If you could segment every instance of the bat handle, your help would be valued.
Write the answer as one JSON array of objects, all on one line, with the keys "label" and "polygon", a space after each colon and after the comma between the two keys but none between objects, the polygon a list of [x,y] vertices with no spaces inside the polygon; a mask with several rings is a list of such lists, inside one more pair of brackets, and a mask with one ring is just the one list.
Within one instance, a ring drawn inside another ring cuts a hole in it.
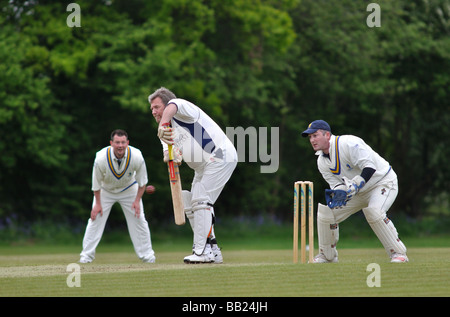
[{"label": "bat handle", "polygon": [[169,161],[173,161],[174,158],[173,153],[173,145],[168,145]]}]

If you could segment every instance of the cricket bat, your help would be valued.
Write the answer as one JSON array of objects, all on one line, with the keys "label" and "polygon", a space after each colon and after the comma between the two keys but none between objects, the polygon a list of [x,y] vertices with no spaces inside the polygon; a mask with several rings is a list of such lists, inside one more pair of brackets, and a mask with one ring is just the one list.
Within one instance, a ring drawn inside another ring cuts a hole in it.
[{"label": "cricket bat", "polygon": [[185,223],[184,205],[183,204],[182,191],[181,182],[178,164],[174,164],[173,146],[168,144],[169,159],[168,166],[170,185],[172,197],[174,216],[176,225],[184,225]]}]

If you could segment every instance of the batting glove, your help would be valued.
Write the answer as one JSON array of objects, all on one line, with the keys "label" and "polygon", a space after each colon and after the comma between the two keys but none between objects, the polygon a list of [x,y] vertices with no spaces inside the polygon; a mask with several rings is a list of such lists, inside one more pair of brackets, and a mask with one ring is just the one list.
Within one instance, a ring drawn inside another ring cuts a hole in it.
[{"label": "batting glove", "polygon": [[[173,162],[179,165],[181,165],[182,161],[182,154],[179,148],[175,146],[174,145],[172,149],[173,153]],[[163,159],[165,163],[169,162],[169,155],[168,151],[164,151],[164,159]]]},{"label": "batting glove", "polygon": [[174,144],[174,130],[171,128],[169,123],[164,123],[160,125],[158,129],[158,134],[157,134],[160,139],[167,144],[172,145]]}]

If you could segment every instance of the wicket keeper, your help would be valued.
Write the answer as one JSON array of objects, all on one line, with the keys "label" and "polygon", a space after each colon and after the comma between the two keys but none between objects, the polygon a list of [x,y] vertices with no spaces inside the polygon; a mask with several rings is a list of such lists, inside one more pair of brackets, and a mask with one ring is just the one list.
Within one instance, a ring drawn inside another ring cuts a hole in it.
[{"label": "wicket keeper", "polygon": [[183,190],[183,199],[185,212],[193,231],[193,253],[184,258],[184,263],[222,263],[223,259],[221,251],[217,244],[213,226],[215,217],[214,204],[231,176],[237,164],[237,153],[235,147],[223,131],[204,111],[194,104],[186,100],[178,98],[167,88],[161,87],[148,97],[153,117],[159,123],[158,134],[163,147],[164,162],[168,162],[168,144],[173,144],[174,162],[184,160],[189,167],[195,171],[191,191]]},{"label": "wicket keeper", "polygon": [[319,248],[319,254],[314,258],[313,263],[321,263],[338,262],[338,253],[336,247],[339,237],[339,224],[353,214],[362,209],[368,223],[384,247],[392,263],[409,262],[406,253],[407,249],[398,236],[397,230],[391,220],[385,215],[395,200],[398,192],[397,175],[387,161],[376,152],[360,138],[352,135],[336,136],[332,134],[329,124],[321,119],[311,122],[306,130],[302,132],[302,137],[308,137],[313,148],[316,152],[318,169],[331,188],[325,191],[327,206],[318,203],[317,224]]}]

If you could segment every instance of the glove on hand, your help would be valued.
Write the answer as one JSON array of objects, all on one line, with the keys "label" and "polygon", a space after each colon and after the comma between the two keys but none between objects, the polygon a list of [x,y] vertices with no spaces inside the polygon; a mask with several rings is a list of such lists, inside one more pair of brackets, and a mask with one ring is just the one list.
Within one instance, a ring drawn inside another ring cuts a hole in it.
[{"label": "glove on hand", "polygon": [[160,139],[167,144],[172,145],[174,144],[174,131],[170,125],[169,123],[164,123],[160,125],[158,129],[158,134],[157,134]]},{"label": "glove on hand", "polygon": [[[175,146],[172,147],[173,155],[173,162],[179,165],[181,165],[182,161],[182,154],[179,148]],[[165,163],[169,162],[169,155],[168,151],[164,151],[164,159],[163,159]]]},{"label": "glove on hand", "polygon": [[348,200],[346,191],[342,190],[336,190],[326,189],[325,192],[326,203],[330,209],[339,208],[346,205],[346,204]]},{"label": "glove on hand", "polygon": [[345,177],[343,177],[343,181],[344,181],[347,188],[346,190],[348,199],[349,200],[355,195],[364,187],[365,183],[365,182],[364,178],[358,175],[359,176],[356,176],[351,180]]}]

